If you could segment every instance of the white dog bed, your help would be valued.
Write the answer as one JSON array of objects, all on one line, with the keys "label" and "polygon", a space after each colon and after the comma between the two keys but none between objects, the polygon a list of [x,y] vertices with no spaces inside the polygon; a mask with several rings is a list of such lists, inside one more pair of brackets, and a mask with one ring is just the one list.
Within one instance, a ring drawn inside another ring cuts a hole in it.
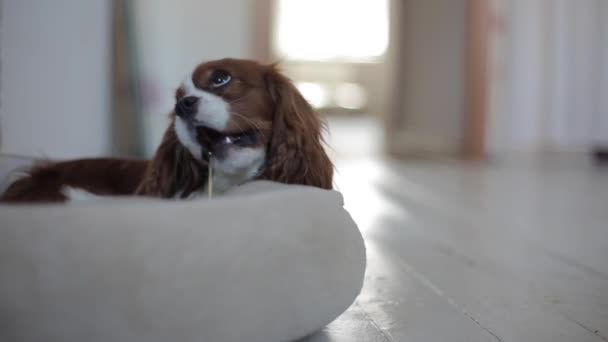
[{"label": "white dog bed", "polygon": [[255,182],[236,189],[225,196],[211,200],[176,201],[126,198],[57,205],[27,206],[0,206],[0,341],[100,341],[181,341],[246,341],[251,342],[290,341],[312,333],[330,322],[348,308],[360,291],[365,267],[365,250],[360,232],[342,206],[342,198],[338,192],[263,182]]}]

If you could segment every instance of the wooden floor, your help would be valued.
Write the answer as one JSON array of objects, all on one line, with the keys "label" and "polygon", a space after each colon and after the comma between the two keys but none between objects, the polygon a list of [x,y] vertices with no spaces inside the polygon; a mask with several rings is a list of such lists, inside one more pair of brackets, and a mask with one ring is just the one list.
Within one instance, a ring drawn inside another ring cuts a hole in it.
[{"label": "wooden floor", "polygon": [[599,169],[583,161],[533,161],[472,165],[453,161],[399,162],[383,159],[363,153],[338,157],[338,186],[345,196],[345,205],[359,225],[366,241],[368,258],[367,274],[361,295],[350,309],[322,332],[304,341],[333,341],[566,341],[608,341],[608,169]]}]

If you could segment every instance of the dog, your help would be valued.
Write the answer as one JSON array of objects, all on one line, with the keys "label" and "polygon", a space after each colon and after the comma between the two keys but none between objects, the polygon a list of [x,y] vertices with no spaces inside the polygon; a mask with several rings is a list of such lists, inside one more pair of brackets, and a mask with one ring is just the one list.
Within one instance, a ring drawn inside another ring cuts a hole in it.
[{"label": "dog", "polygon": [[278,70],[276,64],[264,65],[254,61],[238,59],[223,59],[199,64],[175,92],[176,105],[170,115],[170,123],[152,160],[140,160],[109,158],[85,159],[46,163],[34,166],[21,178],[11,184],[0,198],[1,202],[60,202],[69,200],[73,189],[101,196],[122,196],[129,195],[168,198],[190,198],[206,191],[210,168],[213,175],[212,179],[214,191],[218,193],[252,180],[266,180],[290,184],[297,184],[329,189],[333,187],[333,165],[325,151],[323,135],[325,124],[321,117],[304,98],[291,81]]}]

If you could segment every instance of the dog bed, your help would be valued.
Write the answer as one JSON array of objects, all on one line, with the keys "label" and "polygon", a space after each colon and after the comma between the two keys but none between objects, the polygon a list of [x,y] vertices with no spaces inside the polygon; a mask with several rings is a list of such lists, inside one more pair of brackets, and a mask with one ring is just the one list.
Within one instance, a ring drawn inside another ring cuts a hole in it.
[{"label": "dog bed", "polygon": [[221,197],[188,201],[122,198],[77,202],[66,205],[0,206],[0,341],[215,341],[290,341],[312,333],[326,325],[348,308],[360,291],[365,268],[365,247],[357,227],[342,206],[342,196],[337,192],[265,182],[253,182],[233,190]]}]

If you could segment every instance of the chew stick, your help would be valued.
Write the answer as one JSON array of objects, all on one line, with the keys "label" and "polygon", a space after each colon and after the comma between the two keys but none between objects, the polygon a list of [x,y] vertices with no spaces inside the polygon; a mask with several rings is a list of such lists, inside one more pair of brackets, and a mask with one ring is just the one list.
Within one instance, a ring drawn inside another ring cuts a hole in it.
[{"label": "chew stick", "polygon": [[208,189],[208,197],[210,200],[213,196],[213,177],[212,158],[212,153],[208,151],[208,185],[207,183]]}]

